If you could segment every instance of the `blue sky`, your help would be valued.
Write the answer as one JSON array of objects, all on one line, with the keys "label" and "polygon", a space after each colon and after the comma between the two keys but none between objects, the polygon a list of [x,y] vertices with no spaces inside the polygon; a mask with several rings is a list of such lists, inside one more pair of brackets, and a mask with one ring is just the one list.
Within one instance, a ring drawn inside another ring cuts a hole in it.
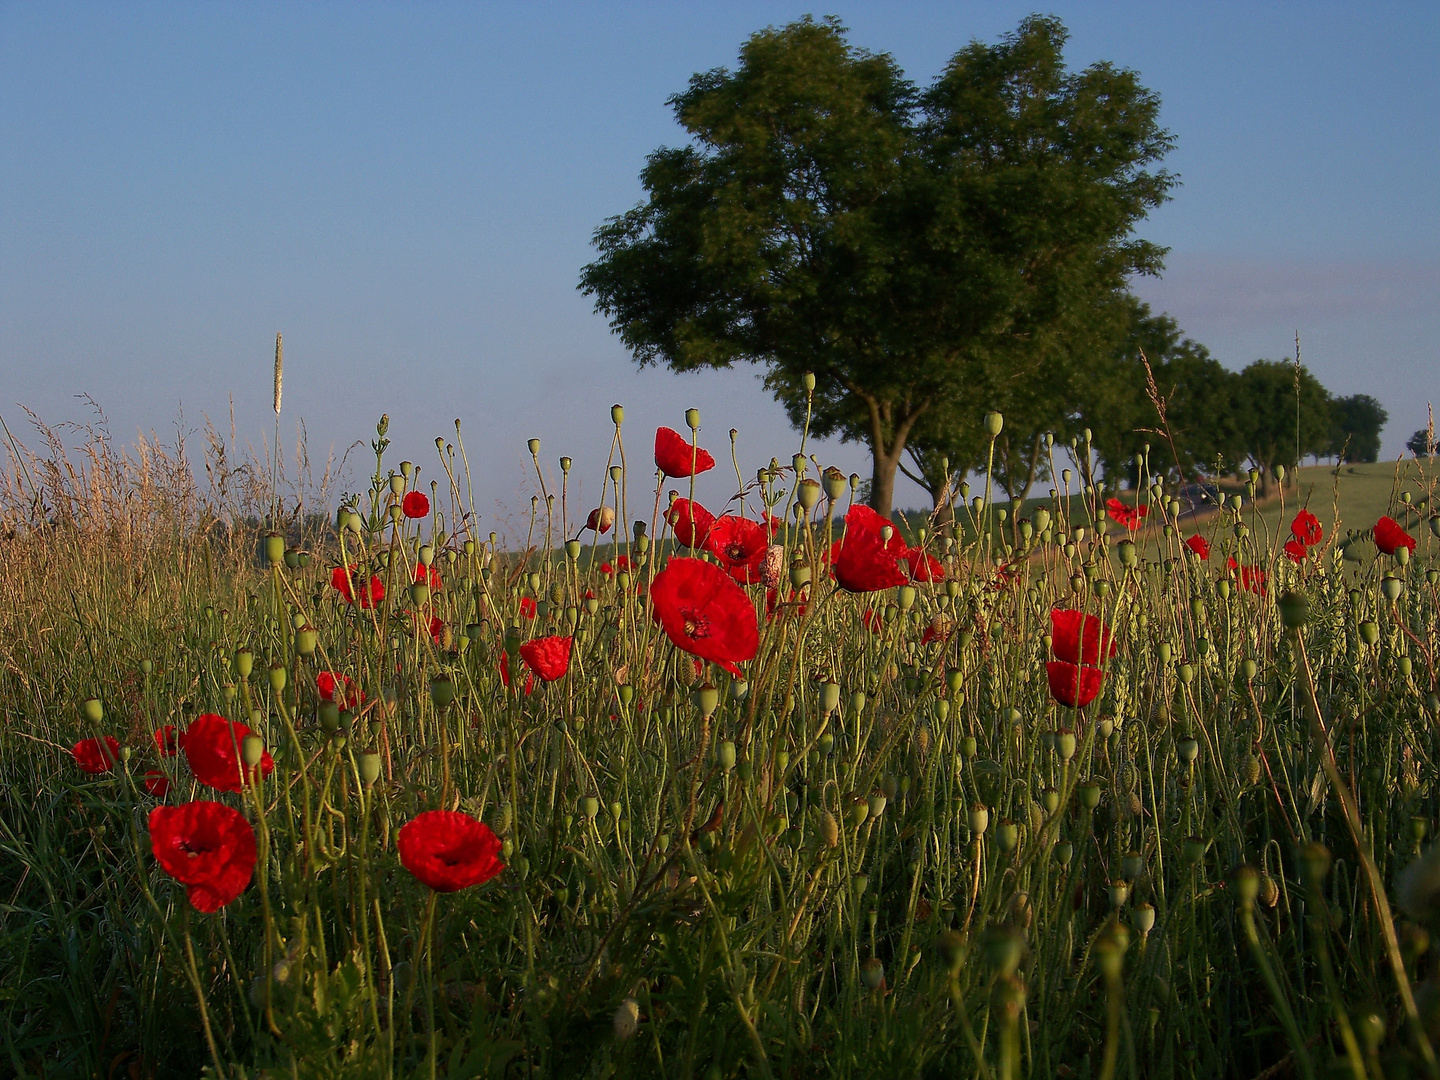
[{"label": "blue sky", "polygon": [[[378,414],[389,411],[396,447],[436,473],[433,440],[462,418],[482,513],[528,504],[526,438],[540,436],[545,464],[570,453],[587,489],[599,488],[613,400],[626,403],[629,443],[643,461],[656,423],[682,427],[685,406],[702,407],[704,443],[721,452],[738,426],[743,468],[792,453],[798,441],[750,368],[696,376],[637,370],[575,285],[594,227],[641,198],[637,175],[649,150],[681,139],[665,102],[695,71],[731,64],[749,32],[808,13],[841,15],[855,44],[889,52],[922,85],[969,39],[995,40],[1036,7],[1029,4],[524,4],[45,4],[0,2],[0,412],[16,429],[22,403],[51,421],[88,418],[80,393],[104,405],[117,438],[215,419],[256,445],[268,436],[273,334],[286,334],[285,433],[304,418],[313,457],[369,437]],[[1440,391],[1440,123],[1440,4],[1048,4],[1071,28],[1070,67],[1105,59],[1133,69],[1162,97],[1162,119],[1178,143],[1167,164],[1184,183],[1140,233],[1172,248],[1165,277],[1136,287],[1229,365],[1289,355],[1298,329],[1306,361],[1335,393],[1372,392],[1391,410],[1383,448],[1396,455]],[[863,447],[821,444],[820,460],[868,473]],[[899,502],[920,503],[919,489],[903,488]]]}]

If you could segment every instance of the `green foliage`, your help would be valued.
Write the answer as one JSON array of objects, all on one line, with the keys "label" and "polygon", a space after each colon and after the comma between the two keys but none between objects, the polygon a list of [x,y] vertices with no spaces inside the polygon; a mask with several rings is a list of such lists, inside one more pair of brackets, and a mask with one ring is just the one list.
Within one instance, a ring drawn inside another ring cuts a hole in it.
[{"label": "green foliage", "polygon": [[1422,428],[1414,432],[1406,444],[1406,448],[1409,452],[1417,457],[1429,457],[1434,455],[1436,442],[1434,433],[1428,428]]},{"label": "green foliage", "polygon": [[1260,359],[1253,362],[1241,371],[1239,389],[1245,453],[1262,472],[1262,490],[1278,464],[1292,470],[1306,456],[1325,454],[1331,445],[1334,412],[1332,396],[1307,368],[1290,361],[1272,361]]},{"label": "green foliage", "polygon": [[[869,444],[873,458],[872,503],[888,514],[896,468],[912,436],[962,469],[978,462],[977,419],[987,408],[1016,413],[1020,431],[1037,432],[1063,419],[1086,358],[1115,331],[1107,314],[1130,274],[1158,271],[1161,250],[1130,235],[1140,218],[1166,198],[1174,178],[1149,168],[1170,149],[1169,135],[1157,126],[1158,100],[1130,73],[1102,63],[1073,74],[1062,63],[1065,28],[1055,19],[1032,17],[997,45],[970,44],[923,93],[887,57],[849,45],[838,22],[806,20],[754,34],[741,49],[739,68],[698,74],[671,102],[693,145],[655,151],[641,174],[648,200],[596,230],[599,258],[583,270],[580,284],[641,364],[662,363],[676,370],[756,361],[797,427]],[[1004,447],[1006,476],[1034,475],[1032,447]],[[813,395],[802,387],[806,371],[817,377]]]},{"label": "green foliage", "polygon": [[1388,418],[1388,413],[1378,400],[1368,394],[1356,394],[1334,399],[1334,427],[1328,452],[1348,464],[1377,462],[1379,456],[1382,430]]}]

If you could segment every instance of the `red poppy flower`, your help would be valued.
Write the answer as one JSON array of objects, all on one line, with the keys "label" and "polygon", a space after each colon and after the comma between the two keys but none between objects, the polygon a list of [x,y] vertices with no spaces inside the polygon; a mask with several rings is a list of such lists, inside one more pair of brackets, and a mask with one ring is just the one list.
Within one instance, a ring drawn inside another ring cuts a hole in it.
[{"label": "red poppy flower", "polygon": [[767,536],[772,539],[783,529],[784,521],[780,517],[767,512],[763,516],[764,520],[763,522],[767,532]]},{"label": "red poppy flower", "polygon": [[1241,565],[1232,556],[1227,561],[1228,568],[1235,572],[1240,587],[1244,590],[1263,596],[1267,593],[1266,585],[1268,574],[1258,567]]},{"label": "red poppy flower", "polygon": [[614,525],[615,517],[615,512],[610,506],[604,506],[593,510],[589,513],[585,527],[601,535],[608,533]]},{"label": "red poppy flower", "polygon": [[705,544],[735,580],[742,584],[752,584],[761,580],[764,573],[764,565],[769,546],[765,528],[759,523],[736,515],[724,514],[715,520]]},{"label": "red poppy flower", "polygon": [[600,567],[600,571],[608,576],[613,576],[617,571],[624,572],[631,572],[632,568],[632,563],[628,556],[622,555],[617,557],[613,565],[609,562],[603,562]]},{"label": "red poppy flower", "polygon": [[415,582],[427,584],[435,592],[444,587],[441,575],[438,569],[432,565],[428,567],[422,563],[417,563],[415,569]]},{"label": "red poppy flower", "polygon": [[942,616],[936,616],[930,622],[923,633],[920,642],[922,646],[935,641],[943,642],[948,640],[954,628],[951,620]]},{"label": "red poppy flower", "polygon": [[1148,506],[1138,505],[1132,508],[1117,498],[1113,497],[1107,500],[1106,507],[1108,516],[1131,532],[1139,529],[1148,513]]},{"label": "red poppy flower", "polygon": [[654,457],[657,468],[669,478],[682,478],[700,474],[713,468],[715,464],[713,457],[705,450],[693,446],[676,431],[664,426],[657,429],[655,442]]},{"label": "red poppy flower", "polygon": [[435,810],[422,813],[403,826],[397,834],[396,843],[402,865],[423,884],[438,892],[451,892],[484,883],[499,874],[506,867],[499,859],[502,843],[487,825],[459,811]]},{"label": "red poppy flower", "polygon": [[521,645],[518,652],[528,668],[546,682],[553,682],[564,676],[568,669],[572,645],[572,637],[554,635],[532,640]]},{"label": "red poppy flower", "polygon": [[1094,667],[1115,656],[1118,647],[1109,628],[1101,618],[1071,609],[1056,609],[1051,611],[1052,631],[1052,651],[1056,659],[1072,664],[1081,664]]},{"label": "red poppy flower", "polygon": [[[502,685],[508,689],[511,685],[511,678],[508,659],[508,653],[502,650],[499,655],[498,668]],[[535,679],[533,670],[526,670],[526,681],[522,692],[527,695],[533,692]]]},{"label": "red poppy flower", "polygon": [[213,912],[235,900],[248,885],[256,862],[256,842],[253,828],[239,811],[217,802],[201,800],[177,807],[157,807],[151,811],[148,821],[153,855],[166,873],[185,885],[190,903],[200,912]]},{"label": "red poppy flower", "polygon": [[1050,692],[1057,703],[1070,708],[1081,708],[1091,703],[1100,693],[1104,681],[1101,669],[1058,660],[1047,662],[1046,667]]},{"label": "red poppy flower", "polygon": [[793,588],[789,590],[788,597],[785,601],[781,602],[778,588],[769,588],[766,592],[766,605],[765,610],[767,622],[773,618],[777,611],[781,611],[787,608],[791,608],[797,617],[802,617],[808,612],[808,603],[802,597],[801,593]]},{"label": "red poppy flower", "polygon": [[674,558],[655,578],[650,592],[655,616],[661,623],[671,641],[678,647],[698,657],[718,663],[733,675],[739,676],[738,662],[751,660],[758,650],[758,629],[755,609],[748,596],[721,568],[696,558]]},{"label": "red poppy flower", "polygon": [[716,519],[708,510],[698,503],[684,498],[676,498],[671,505],[664,516],[674,531],[677,540],[682,544],[693,549],[703,547]]},{"label": "red poppy flower", "polygon": [[[218,790],[237,792],[250,781],[241,754],[244,739],[253,733],[244,723],[230,721],[216,714],[203,714],[191,723],[180,742],[193,773],[201,782]],[[259,767],[263,777],[273,773],[274,763],[269,751],[264,751]]]},{"label": "red poppy flower", "polygon": [[437,645],[441,644],[442,637],[445,625],[442,619],[438,616],[432,615],[430,619],[428,630],[432,641]]},{"label": "red poppy flower", "polygon": [[992,587],[994,591],[1002,591],[1014,584],[1016,579],[1016,563],[1002,563],[997,565],[995,572],[995,579]]},{"label": "red poppy flower", "polygon": [[1201,560],[1208,560],[1211,546],[1208,540],[1200,534],[1194,534],[1185,541],[1185,546]]},{"label": "red poppy flower", "polygon": [[180,745],[179,734],[175,725],[166,725],[152,734],[158,751],[162,757],[175,757],[179,753]]},{"label": "red poppy flower", "polygon": [[[844,537],[832,548],[833,574],[840,587],[850,592],[871,592],[907,584],[910,576],[899,565],[899,560],[906,555],[908,548],[889,522],[868,506],[856,505],[846,513]],[[887,525],[893,530],[888,541],[883,538],[882,531]]]},{"label": "red poppy flower", "polygon": [[149,794],[157,798],[163,798],[170,791],[171,783],[168,777],[163,771],[156,769],[151,769],[145,775],[142,782],[144,787]]},{"label": "red poppy flower", "polygon": [[1283,551],[1287,558],[1296,563],[1300,563],[1304,561],[1307,555],[1308,550],[1305,544],[1300,540],[1292,538],[1283,545]]},{"label": "red poppy flower", "polygon": [[1301,509],[1297,513],[1290,527],[1291,534],[1301,546],[1307,548],[1319,544],[1323,538],[1323,529],[1318,518],[1306,509]]},{"label": "red poppy flower", "polygon": [[317,691],[324,700],[335,701],[344,709],[354,709],[364,696],[355,691],[352,679],[346,675],[329,671],[321,671],[316,676]]},{"label": "red poppy flower", "polygon": [[331,584],[347,602],[353,604],[356,598],[357,584],[361,608],[368,609],[384,599],[385,591],[382,580],[377,576],[372,575],[368,585],[364,584],[358,573],[358,568],[353,564],[347,568],[338,566],[332,569]]},{"label": "red poppy flower", "polygon": [[119,743],[113,736],[105,736],[101,738],[89,738],[77,742],[72,749],[72,754],[76,762],[83,771],[92,774],[102,774],[112,770],[119,759]]},{"label": "red poppy flower", "polygon": [[862,624],[869,632],[878,634],[882,632],[884,627],[882,613],[876,611],[872,608],[866,608],[862,614]]},{"label": "red poppy flower", "polygon": [[1385,554],[1393,556],[1400,547],[1405,547],[1412,553],[1416,546],[1416,539],[1408,534],[1398,523],[1388,516],[1382,516],[1373,528],[1373,538],[1376,545]]},{"label": "red poppy flower", "polygon": [[938,558],[919,548],[914,548],[907,551],[905,558],[910,567],[910,574],[914,581],[924,583],[945,581],[945,571],[942,563]]},{"label": "red poppy flower", "polygon": [[417,490],[408,492],[404,497],[401,504],[402,512],[407,518],[420,519],[428,516],[430,512],[430,501],[426,495]]},{"label": "red poppy flower", "polygon": [[536,619],[538,610],[536,600],[531,597],[522,597],[520,600],[520,613],[523,618],[530,620]]}]

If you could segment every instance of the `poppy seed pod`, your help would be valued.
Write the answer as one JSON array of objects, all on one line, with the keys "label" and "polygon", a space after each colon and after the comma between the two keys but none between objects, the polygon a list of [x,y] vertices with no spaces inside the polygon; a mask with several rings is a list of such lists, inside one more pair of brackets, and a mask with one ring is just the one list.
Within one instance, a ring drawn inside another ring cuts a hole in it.
[{"label": "poppy seed pod", "polygon": [[82,704],[82,714],[87,721],[93,724],[99,724],[104,718],[103,703],[97,698],[93,697],[85,700]]},{"label": "poppy seed pod", "polygon": [[797,491],[797,502],[807,513],[818,503],[822,492],[821,484],[812,478],[808,478],[800,482]]},{"label": "poppy seed pod", "polygon": [[736,747],[733,741],[726,740],[719,743],[716,749],[716,762],[722,770],[727,772],[734,768],[736,761]]},{"label": "poppy seed pod", "polygon": [[1313,841],[1302,845],[1299,856],[1307,887],[1313,889],[1318,888],[1328,873],[1332,859],[1330,851],[1321,843]]},{"label": "poppy seed pod", "polygon": [[269,532],[264,535],[264,554],[268,564],[275,567],[285,560],[285,537],[279,532]]},{"label": "poppy seed pod", "polygon": [[707,718],[713,715],[718,705],[719,694],[718,690],[714,685],[707,682],[696,690],[694,700],[702,716]]},{"label": "poppy seed pod", "polygon": [[[1397,601],[1404,592],[1404,584],[1401,579],[1393,575],[1387,575],[1382,579],[1381,586],[1382,595],[1388,602],[1393,603]],[[1402,547],[1399,551],[1406,551]]]},{"label": "poppy seed pod", "polygon": [[254,769],[260,765],[264,756],[264,741],[260,736],[251,734],[244,737],[241,748],[244,764],[249,768]]},{"label": "poppy seed pod", "polygon": [[248,679],[253,670],[254,657],[252,651],[247,647],[243,646],[236,651],[234,658],[234,664],[236,672],[241,679]]},{"label": "poppy seed pod", "polygon": [[372,751],[363,753],[359,756],[359,772],[362,785],[367,788],[372,787],[378,779],[381,771],[381,755],[377,752]]},{"label": "poppy seed pod", "polygon": [[1055,843],[1052,849],[1052,854],[1056,861],[1062,867],[1067,867],[1072,860],[1074,851],[1073,844],[1067,840],[1062,840]]},{"label": "poppy seed pod", "polygon": [[998,438],[1003,429],[1003,415],[997,411],[994,411],[985,413],[984,422],[985,429],[990,438]]},{"label": "poppy seed pod", "polygon": [[538,455],[541,445],[540,439],[531,437],[527,442],[527,448],[532,456]]},{"label": "poppy seed pod", "polygon": [[1380,631],[1378,624],[1371,620],[1362,620],[1358,627],[1361,640],[1366,646],[1374,646],[1379,642]]},{"label": "poppy seed pod", "polygon": [[1093,810],[1098,807],[1101,797],[1101,787],[1093,781],[1088,781],[1078,786],[1077,796],[1082,806],[1088,810]]},{"label": "poppy seed pod", "polygon": [[440,674],[431,679],[430,693],[433,706],[440,711],[446,708],[455,700],[455,685],[448,675]]},{"label": "poppy seed pod", "polygon": [[802,376],[802,386],[807,393],[813,392],[816,385],[816,375],[812,372],[805,372]]},{"label": "poppy seed pod", "polygon": [[982,837],[988,829],[989,819],[989,809],[982,804],[976,803],[971,805],[968,812],[967,823],[972,836],[976,838]]}]

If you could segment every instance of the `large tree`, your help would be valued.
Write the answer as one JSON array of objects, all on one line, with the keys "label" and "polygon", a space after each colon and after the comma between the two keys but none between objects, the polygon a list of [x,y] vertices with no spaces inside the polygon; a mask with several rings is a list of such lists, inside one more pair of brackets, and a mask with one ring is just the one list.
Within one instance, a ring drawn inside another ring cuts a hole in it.
[{"label": "large tree", "polygon": [[[974,43],[958,52],[930,89],[920,93],[888,56],[851,46],[838,22],[805,20],[754,34],[741,48],[738,68],[697,74],[670,102],[691,143],[651,153],[641,177],[648,198],[595,232],[598,258],[583,270],[580,284],[640,362],[684,370],[755,361],[797,426],[811,409],[813,431],[869,444],[873,460],[871,504],[889,514],[897,465],[918,425],[978,429],[985,410],[1044,397],[1082,360],[1074,344],[1131,273],[1156,273],[1162,250],[1132,237],[1133,228],[1173,185],[1169,173],[1149,170],[1172,145],[1157,123],[1158,101],[1131,73],[1101,63],[1071,74],[1061,60],[1066,31],[1055,19],[1032,17],[997,45]],[[805,371],[817,376],[812,402],[802,387]]]},{"label": "large tree", "polygon": [[1375,397],[1365,394],[1355,394],[1336,399],[1334,403],[1334,427],[1328,452],[1346,463],[1372,463],[1378,460],[1381,444],[1381,434],[1389,413]]},{"label": "large tree", "polygon": [[1261,474],[1261,492],[1267,494],[1270,475],[1277,464],[1293,468],[1306,456],[1319,456],[1329,450],[1334,422],[1334,403],[1329,392],[1307,368],[1290,361],[1273,361],[1261,359],[1251,363],[1239,373],[1239,390],[1244,409],[1244,450]]}]

